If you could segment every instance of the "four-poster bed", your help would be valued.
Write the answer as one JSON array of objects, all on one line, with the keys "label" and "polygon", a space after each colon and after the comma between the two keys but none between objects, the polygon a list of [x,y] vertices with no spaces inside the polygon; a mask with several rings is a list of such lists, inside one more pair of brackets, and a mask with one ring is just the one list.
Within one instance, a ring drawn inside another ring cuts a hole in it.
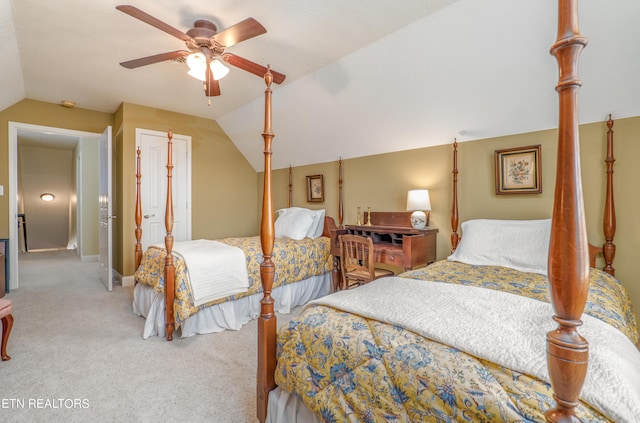
[{"label": "four-poster bed", "polygon": [[[174,330],[180,328],[182,336],[215,332],[227,329],[239,329],[248,321],[259,315],[261,297],[260,266],[262,255],[259,237],[226,238],[214,241],[203,240],[175,242],[172,235],[173,224],[172,189],[172,131],[168,135],[167,196],[165,223],[167,233],[164,246],[151,246],[143,254],[141,239],[142,208],[140,198],[140,149],[137,150],[136,230],[135,261],[136,269],[133,307],[134,312],[146,318],[142,338],[156,335],[171,339]],[[336,228],[333,218],[325,215],[324,210],[311,210],[292,207],[291,181],[289,191],[289,208],[278,211],[287,218],[277,219],[281,229],[276,228],[275,252],[279,263],[273,294],[278,301],[277,311],[286,315],[291,308],[327,294],[333,289],[332,275],[333,261],[330,255],[330,231]],[[227,248],[243,252],[236,267],[230,267]],[[220,287],[222,294],[199,298],[197,292],[210,292],[212,284]],[[198,269],[200,277],[206,279],[207,285],[202,287],[194,282]],[[205,256],[207,264],[194,261]],[[304,234],[298,233],[302,227]]]},{"label": "four-poster bed", "polygon": [[[612,277],[615,223],[612,186],[612,121],[608,122],[607,189],[604,223],[606,242],[602,249],[587,244],[580,175],[577,106],[577,58],[586,41],[578,32],[577,0],[559,0],[558,38],[551,51],[558,59],[560,79],[557,87],[560,103],[557,176],[552,220],[531,222],[549,228],[545,266],[537,272],[523,271],[501,266],[484,266],[446,261],[393,278],[381,279],[351,291],[342,291],[316,302],[276,335],[276,321],[271,290],[275,265],[269,259],[273,244],[271,184],[271,94],[268,74],[265,101],[265,182],[261,236],[265,260],[261,267],[264,295],[258,329],[257,415],[260,422],[293,417],[279,408],[282,404],[294,406],[293,416],[309,418],[313,421],[412,421],[461,419],[477,421],[577,421],[577,416],[592,421],[631,421],[640,414],[640,393],[636,383],[640,378],[640,354],[633,344],[638,342],[637,325],[624,288]],[[469,240],[474,238],[473,226],[463,226],[462,238],[458,234],[457,175],[457,143],[454,143],[454,198],[452,208],[452,246],[455,254],[462,255]],[[512,352],[511,357],[501,357],[495,362],[474,349],[476,343],[495,343],[506,342],[497,353]],[[605,258],[605,272],[590,268],[589,251],[602,250]],[[450,318],[436,308],[439,300],[459,304]],[[414,315],[428,322],[443,322],[441,331],[423,328]],[[466,332],[485,332],[484,339],[467,340]],[[374,309],[394,308],[382,320]],[[591,348],[576,329],[585,323],[581,330],[592,343]],[[452,279],[456,273],[464,279],[463,285],[456,285]],[[484,330],[475,322],[490,321]],[[612,379],[604,379],[607,373],[617,371]],[[438,266],[464,266],[455,270]],[[458,299],[467,296],[471,299],[458,303]],[[399,323],[405,323],[410,330],[403,330]],[[525,307],[533,312],[522,316]],[[506,317],[497,313],[508,309]],[[491,289],[476,288],[489,284]]]}]

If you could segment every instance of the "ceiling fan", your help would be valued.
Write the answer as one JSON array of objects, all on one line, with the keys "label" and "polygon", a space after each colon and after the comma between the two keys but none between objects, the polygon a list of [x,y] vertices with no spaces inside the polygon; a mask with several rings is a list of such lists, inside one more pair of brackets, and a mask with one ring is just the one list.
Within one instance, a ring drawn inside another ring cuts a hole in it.
[{"label": "ceiling fan", "polygon": [[[252,18],[248,18],[224,30],[218,32],[215,24],[206,20],[197,20],[192,28],[185,33],[167,24],[139,9],[130,5],[118,5],[116,9],[159,29],[181,40],[186,44],[187,50],[178,50],[126,61],[119,64],[126,68],[132,69],[168,60],[186,60],[190,69],[189,74],[194,77],[203,81],[205,94],[207,97],[220,95],[219,79],[225,76],[228,70],[221,61],[261,77],[267,72],[267,68],[244,58],[224,51],[225,49],[238,43],[262,34],[266,33],[266,29],[257,21]],[[280,84],[286,79],[284,74],[271,70],[273,77],[273,82]]]}]

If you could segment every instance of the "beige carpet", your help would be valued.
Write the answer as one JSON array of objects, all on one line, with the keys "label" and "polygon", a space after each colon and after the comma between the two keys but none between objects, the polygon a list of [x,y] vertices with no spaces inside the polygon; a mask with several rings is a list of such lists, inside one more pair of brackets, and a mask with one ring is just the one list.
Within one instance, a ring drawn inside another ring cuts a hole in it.
[{"label": "beige carpet", "polygon": [[[162,422],[180,421],[195,422],[255,422],[256,322],[252,321],[240,330],[167,341],[156,337],[145,340],[141,339],[143,319],[132,313],[132,288],[117,285],[109,294],[98,278],[98,263],[82,263],[73,251],[22,254],[19,265],[20,287],[6,295],[12,300],[15,320],[7,351],[12,358],[9,362],[0,362],[0,422]],[[284,324],[292,315],[279,318],[279,324]]]}]

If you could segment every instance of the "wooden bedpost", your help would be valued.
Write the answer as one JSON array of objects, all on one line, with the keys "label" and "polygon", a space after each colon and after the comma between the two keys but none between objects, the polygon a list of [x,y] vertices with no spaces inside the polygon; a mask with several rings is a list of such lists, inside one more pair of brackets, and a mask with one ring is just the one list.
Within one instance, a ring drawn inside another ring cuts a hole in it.
[{"label": "wooden bedpost", "polygon": [[172,194],[172,171],[173,167],[172,160],[172,140],[173,134],[171,129],[168,133],[168,148],[167,171],[167,192],[165,218],[166,235],[165,240],[166,255],[165,260],[165,293],[166,319],[165,324],[167,340],[171,342],[174,329],[174,311],[173,307],[175,292],[175,272],[172,251],[174,239],[172,233],[174,221],[173,213]]},{"label": "wooden bedpost", "polygon": [[607,156],[605,160],[607,170],[605,206],[603,223],[605,238],[605,243],[603,247],[603,253],[605,261],[604,271],[615,276],[615,269],[612,265],[615,255],[616,247],[613,241],[616,230],[616,220],[613,181],[613,167],[615,160],[613,150],[613,132],[612,128],[614,123],[609,113],[609,118],[607,122],[608,131],[607,132]]},{"label": "wooden bedpost", "polygon": [[289,186],[288,184],[289,191],[288,206],[290,209],[293,205],[293,193],[292,189],[293,185],[292,180],[292,167],[290,164],[289,169]]},{"label": "wooden bedpost", "polygon": [[576,330],[582,323],[580,319],[585,305],[589,286],[589,262],[580,168],[578,122],[578,93],[581,83],[577,74],[578,56],[588,41],[579,34],[577,0],[558,0],[558,28],[557,39],[551,50],[559,64],[559,81],[556,87],[559,97],[558,159],[548,269],[551,299],[555,314],[553,318],[559,326],[547,334],[547,361],[556,407],[544,413],[548,422],[579,422],[574,412],[586,376],[589,352],[588,343]]},{"label": "wooden bedpost", "polygon": [[258,355],[257,392],[257,416],[260,422],[264,422],[267,416],[268,396],[269,392],[276,387],[274,376],[276,365],[276,317],[274,311],[274,300],[271,296],[272,287],[275,271],[275,265],[272,260],[272,255],[275,237],[273,204],[272,195],[272,141],[274,136],[271,125],[271,106],[272,96],[271,85],[274,79],[267,65],[267,72],[264,77],[266,85],[265,96],[265,110],[264,131],[262,135],[264,139],[264,180],[261,225],[261,245],[264,259],[260,266],[260,273],[264,295],[261,301],[261,311],[258,321]]},{"label": "wooden bedpost", "polygon": [[140,264],[142,256],[142,245],[141,241],[142,233],[141,225],[142,221],[141,192],[141,151],[139,145],[137,149],[136,168],[136,191],[135,214],[135,225],[136,223],[135,234],[136,241],[135,248],[135,270],[137,270]]},{"label": "wooden bedpost", "polygon": [[341,157],[339,159],[339,173],[338,177],[339,189],[338,214],[338,227],[343,228],[344,211],[343,196],[343,163]]},{"label": "wooden bedpost", "polygon": [[460,237],[457,231],[459,223],[458,198],[457,184],[458,180],[457,153],[457,139],[454,138],[453,149],[453,184],[451,220],[451,226],[452,230],[451,237],[451,252],[453,253],[456,249],[460,239]]}]

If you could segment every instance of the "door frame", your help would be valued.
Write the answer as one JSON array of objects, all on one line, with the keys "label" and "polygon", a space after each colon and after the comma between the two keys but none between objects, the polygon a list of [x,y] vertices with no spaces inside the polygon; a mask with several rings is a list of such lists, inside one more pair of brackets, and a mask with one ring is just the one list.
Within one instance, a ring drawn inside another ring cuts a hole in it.
[{"label": "door frame", "polygon": [[[192,201],[192,137],[188,135],[174,133],[172,138],[174,142],[178,139],[183,140],[186,148],[185,169],[185,185],[182,192],[185,196],[185,224],[186,240],[192,240],[192,211],[191,207]],[[135,142],[136,150],[140,148],[143,156],[147,152],[143,150],[142,141],[144,135],[167,139],[167,132],[158,131],[142,128],[136,128],[135,132],[136,134]],[[141,182],[141,191],[148,192],[149,178],[150,172],[144,169],[140,169],[143,175]],[[173,202],[174,210],[178,205],[176,194],[175,173],[174,172],[173,187]],[[159,183],[166,184],[166,170],[163,174],[161,171],[158,175],[162,174],[155,183]],[[145,230],[143,230],[143,250],[149,246],[149,240],[144,238]],[[166,163],[159,163],[156,169],[161,169],[165,167]],[[175,164],[177,161],[175,150],[172,156]],[[146,205],[143,200],[142,207],[144,213]],[[142,228],[147,222],[143,219]]]},{"label": "door frame", "polygon": [[8,191],[9,199],[9,268],[9,289],[19,289],[18,266],[18,212],[17,208],[18,190],[18,130],[25,130],[62,135],[74,136],[80,138],[94,138],[97,140],[102,134],[83,131],[10,121],[8,123],[8,135],[9,187]]},{"label": "door frame", "polygon": [[101,135],[98,142],[99,192],[99,224],[100,224],[98,236],[99,240],[99,252],[100,278],[108,291],[111,292],[113,288],[114,269],[113,268],[113,226],[112,195],[113,175],[112,162],[113,158],[112,145],[112,126],[109,125]]}]

